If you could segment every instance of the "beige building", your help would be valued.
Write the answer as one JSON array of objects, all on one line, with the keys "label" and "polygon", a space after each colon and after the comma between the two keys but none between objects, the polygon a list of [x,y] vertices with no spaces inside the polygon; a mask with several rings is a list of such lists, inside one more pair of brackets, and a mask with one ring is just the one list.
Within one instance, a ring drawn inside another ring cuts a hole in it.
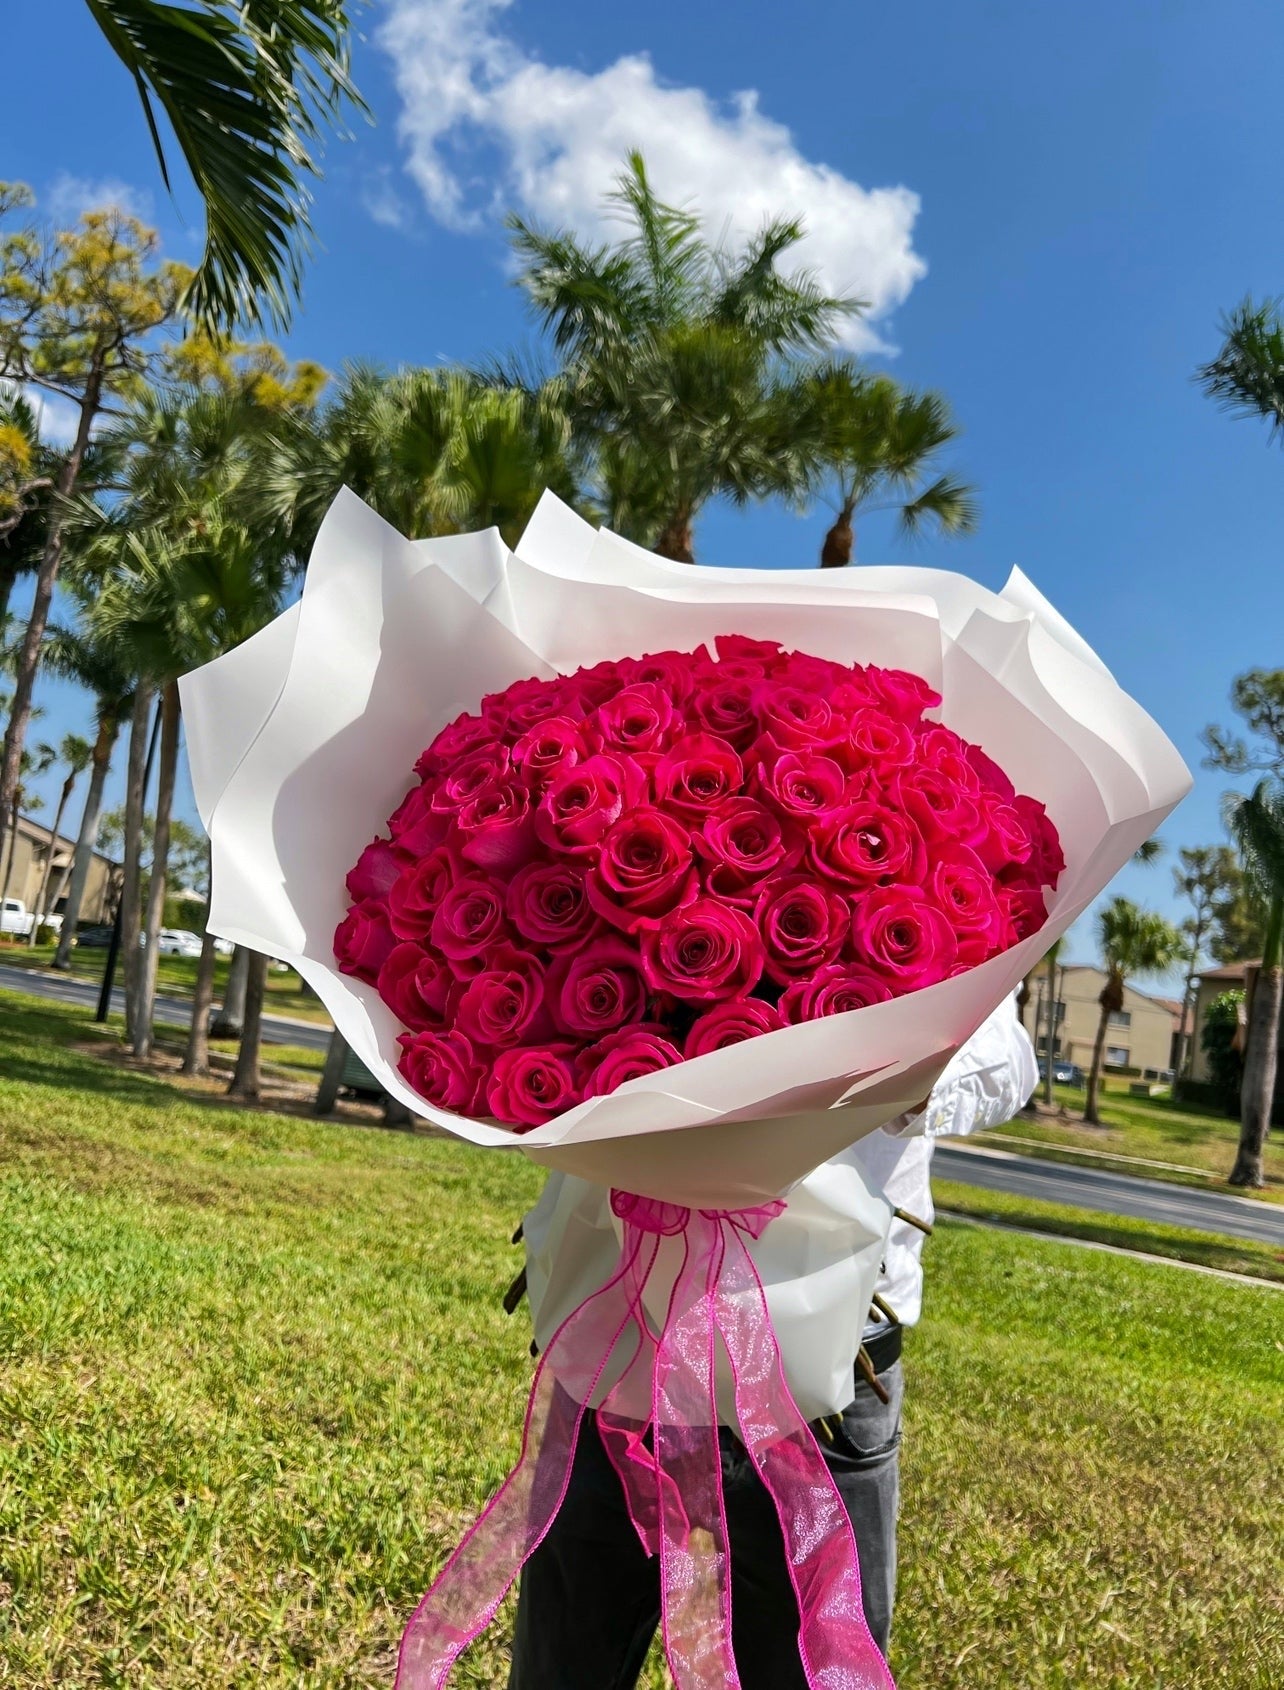
[{"label": "beige building", "polygon": [[[16,837],[10,837],[6,828],[0,860],[0,883],[4,888],[4,896],[20,899],[30,912],[37,906],[46,864],[52,859],[49,906],[55,914],[63,910],[76,842],[60,834],[55,838],[49,829],[27,816],[19,816]],[[114,913],[120,866],[103,853],[95,851],[90,867],[80,914],[82,923],[100,923],[109,920]]]},{"label": "beige building", "polygon": [[[1125,985],[1123,1009],[1112,1015],[1108,1024],[1104,1065],[1106,1071],[1132,1072],[1151,1080],[1172,1072],[1175,1038],[1180,1026],[1179,1007]],[[1102,970],[1088,966],[1067,966],[1057,969],[1053,1048],[1053,1059],[1076,1063],[1087,1073],[1091,1065],[1100,1017],[1099,998],[1107,980]],[[1040,967],[1030,979],[1030,995],[1024,1019],[1041,1055],[1046,1050],[1049,986],[1046,967]]]},{"label": "beige building", "polygon": [[[1197,993],[1195,1001],[1195,1046],[1190,1078],[1197,1083],[1207,1083],[1211,1078],[1207,1055],[1203,1048],[1201,1035],[1209,1009],[1216,998],[1227,990],[1241,990],[1247,994],[1250,983],[1256,976],[1259,966],[1257,961],[1235,963],[1207,970],[1197,976]],[[1246,1026],[1246,1011],[1241,1022]]]}]

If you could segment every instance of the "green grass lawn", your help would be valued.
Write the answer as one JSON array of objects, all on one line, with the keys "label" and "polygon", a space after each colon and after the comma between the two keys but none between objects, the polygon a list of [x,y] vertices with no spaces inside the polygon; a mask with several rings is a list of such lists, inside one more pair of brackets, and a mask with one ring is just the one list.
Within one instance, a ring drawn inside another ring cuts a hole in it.
[{"label": "green grass lawn", "polygon": [[[270,1013],[327,1023],[330,1016],[314,994],[305,991],[300,976],[291,968],[283,972],[269,971],[267,978],[267,1008]],[[165,995],[190,996],[193,991],[198,963],[196,958],[163,955],[158,958],[158,989]],[[0,964],[19,967],[49,968],[55,951],[53,944],[30,948],[24,944],[0,943]],[[78,947],[72,950],[72,975],[101,981],[107,955],[104,949],[82,949]],[[215,1000],[220,1001],[224,989],[230,958],[219,956],[216,961]],[[117,984],[123,984],[123,974],[118,969]]]},{"label": "green grass lawn", "polygon": [[[1079,1120],[1032,1119],[1022,1116],[980,1139],[998,1144],[1013,1137],[1031,1142],[1009,1146],[1023,1154],[1052,1154],[1067,1149],[1082,1153],[1064,1157],[1080,1166],[1100,1165],[1114,1170],[1211,1188],[1224,1182],[1234,1162],[1240,1123],[1219,1113],[1173,1103],[1169,1097],[1139,1098],[1128,1095],[1126,1081],[1106,1080],[1101,1110],[1103,1125],[1098,1129]],[[1284,1131],[1273,1131],[1266,1147],[1266,1188],[1245,1194],[1284,1203]],[[1074,1116],[1082,1116],[1084,1092],[1055,1086],[1056,1099]],[[1166,1169],[1127,1165],[1123,1157],[1173,1165]],[[1200,1169],[1216,1178],[1201,1177]]]},{"label": "green grass lawn", "polygon": [[[240,1111],[76,1048],[88,1031],[83,1012],[0,995],[0,1682],[15,1689],[350,1690],[391,1683],[396,1639],[424,1584],[513,1459],[529,1370],[526,1325],[498,1308],[517,1255],[506,1240],[542,1175],[516,1155],[486,1154],[452,1141]],[[908,1346],[901,1593],[893,1660],[902,1690],[1274,1690],[1284,1679],[1284,1543],[1277,1496],[1284,1452],[1284,1294],[1008,1233],[945,1223],[929,1243],[927,1316]],[[491,1637],[459,1666],[453,1684],[504,1685],[504,1615]]]}]

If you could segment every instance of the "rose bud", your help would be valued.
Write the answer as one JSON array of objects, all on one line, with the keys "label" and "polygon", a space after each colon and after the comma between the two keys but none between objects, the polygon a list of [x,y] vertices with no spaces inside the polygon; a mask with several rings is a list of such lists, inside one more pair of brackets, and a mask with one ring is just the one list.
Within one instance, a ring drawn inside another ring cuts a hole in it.
[{"label": "rose bud", "polygon": [[957,958],[957,942],[947,919],[918,885],[890,885],[863,892],[854,900],[851,935],[856,958],[892,983],[901,994],[944,980],[953,972]]},{"label": "rose bud", "polygon": [[487,1086],[488,1107],[495,1118],[520,1132],[543,1124],[580,1101],[580,1094],[573,1075],[570,1045],[524,1046],[501,1051],[494,1061]]},{"label": "rose bud", "polygon": [[510,922],[525,939],[554,951],[578,945],[601,928],[601,922],[588,900],[585,871],[577,861],[533,862],[518,870],[509,883],[506,896],[506,909]]},{"label": "rose bud", "polygon": [[469,980],[454,1008],[454,1025],[477,1047],[507,1047],[521,1041],[551,1036],[553,1027],[545,1007],[544,969],[536,959],[510,945],[498,945],[487,953],[484,968]]},{"label": "rose bud", "polygon": [[893,994],[886,981],[871,970],[858,964],[835,962],[824,966],[812,976],[794,982],[782,995],[778,1007],[787,1024],[795,1025],[834,1014],[844,1013],[891,999]]},{"label": "rose bud", "polygon": [[598,858],[587,876],[587,895],[592,908],[612,925],[630,932],[666,916],[670,911],[695,897],[699,889],[688,830],[684,824],[654,808],[640,807],[621,817],[604,836]]},{"label": "rose bud", "polygon": [[339,924],[334,937],[334,951],[340,971],[374,984],[380,969],[397,942],[389,923],[387,910],[382,902],[368,899],[352,907]]},{"label": "rose bud", "polygon": [[399,1070],[416,1092],[433,1105],[458,1112],[468,1112],[473,1109],[483,1074],[469,1041],[459,1032],[423,1031],[399,1036],[402,1053],[398,1063]]},{"label": "rose bud", "polygon": [[781,1028],[786,1024],[778,1010],[762,999],[747,998],[716,1004],[697,1019],[688,1032],[683,1051],[684,1057],[689,1060],[699,1056]]},{"label": "rose bud", "polygon": [[670,1067],[682,1061],[682,1053],[666,1036],[664,1027],[643,1025],[624,1027],[598,1041],[580,1054],[576,1066],[576,1076],[584,1097],[607,1095],[629,1080]]},{"label": "rose bud", "polygon": [[709,734],[691,734],[677,741],[655,766],[654,781],[657,803],[663,808],[689,818],[697,824],[713,809],[740,792],[744,779],[744,769],[739,755],[727,742]]},{"label": "rose bud", "polygon": [[812,975],[819,967],[836,959],[847,941],[851,918],[850,903],[835,890],[820,885],[804,875],[767,882],[756,909],[756,921],[766,952],[765,971],[768,977],[786,986],[795,978]]},{"label": "rose bud", "polygon": [[442,1028],[457,987],[456,977],[448,962],[438,954],[413,943],[400,943],[390,952],[378,973],[377,988],[381,998],[404,1025],[416,1031]]},{"label": "rose bud", "polygon": [[641,936],[643,972],[647,983],[654,992],[667,992],[684,1001],[705,1002],[747,996],[762,976],[765,954],[757,926],[738,908],[710,898],[700,898],[673,913],[660,927],[645,930]]},{"label": "rose bud", "polygon": [[595,1038],[624,1024],[641,1020],[646,1008],[647,990],[637,949],[620,937],[605,936],[592,941],[575,954],[560,956],[548,967],[546,999],[558,1029],[575,1038]]},{"label": "rose bud", "polygon": [[472,875],[456,882],[447,890],[433,918],[431,937],[436,948],[454,962],[475,965],[468,971],[476,973],[484,953],[495,945],[509,940],[511,935],[505,915],[505,888],[480,875]]},{"label": "rose bud", "polygon": [[630,758],[598,754],[553,775],[541,799],[534,819],[538,838],[551,849],[573,854],[590,854],[607,831],[625,810],[642,802],[646,792],[646,775]]}]

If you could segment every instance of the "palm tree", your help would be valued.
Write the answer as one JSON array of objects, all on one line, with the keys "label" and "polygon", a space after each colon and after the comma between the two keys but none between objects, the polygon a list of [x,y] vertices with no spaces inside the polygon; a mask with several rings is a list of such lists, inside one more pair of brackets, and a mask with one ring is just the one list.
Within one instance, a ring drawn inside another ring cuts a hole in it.
[{"label": "palm tree", "polygon": [[1064,936],[1052,944],[1045,956],[1048,998],[1046,1049],[1044,1054],[1043,1077],[1043,1101],[1050,1109],[1055,1101],[1053,1088],[1054,1050],[1056,1036],[1058,999],[1058,977],[1059,959],[1065,944]]},{"label": "palm tree", "polygon": [[977,525],[977,508],[973,489],[946,472],[933,473],[939,455],[958,435],[945,400],[937,393],[907,391],[886,375],[869,376],[847,361],[834,361],[817,372],[807,386],[804,411],[812,456],[809,484],[836,512],[821,549],[822,568],[850,565],[854,549],[853,519],[859,511],[897,510],[903,532],[915,534],[929,525],[946,534],[971,533]]},{"label": "palm tree", "polygon": [[1248,883],[1267,911],[1264,946],[1250,1006],[1241,1096],[1241,1132],[1237,1155],[1229,1180],[1232,1185],[1261,1187],[1264,1182],[1263,1153],[1273,1111],[1278,1057],[1280,1019],[1284,994],[1284,784],[1264,778],[1249,795],[1230,794],[1225,802],[1225,821],[1238,847]]},{"label": "palm tree", "polygon": [[1101,1011],[1086,1094],[1084,1120],[1099,1126],[1099,1097],[1109,1019],[1122,1010],[1127,976],[1164,971],[1184,952],[1182,938],[1173,925],[1157,914],[1142,909],[1126,898],[1115,897],[1097,913],[1097,934],[1107,982],[1099,996]]},{"label": "palm tree", "polygon": [[0,885],[0,902],[9,895],[16,850],[19,817],[22,811],[33,812],[43,807],[42,800],[30,788],[28,782],[44,775],[56,760],[56,751],[46,743],[42,742],[33,747],[24,747],[20,762],[20,779],[15,787],[7,822],[8,849],[2,885]]},{"label": "palm tree", "polygon": [[55,628],[47,644],[45,662],[55,674],[74,681],[92,693],[94,700],[95,732],[90,762],[90,780],[80,824],[57,949],[51,966],[69,971],[81,908],[99,832],[105,786],[120,729],[130,710],[134,683],[132,670],[116,640],[95,639],[92,627],[78,630]]},{"label": "palm tree", "polygon": [[66,734],[57,746],[56,761],[68,770],[61,787],[52,825],[50,846],[44,867],[35,907],[29,942],[32,949],[36,945],[39,929],[48,913],[50,887],[54,857],[63,815],[78,777],[89,766],[94,748],[83,737],[73,734]]},{"label": "palm tree", "polygon": [[544,232],[515,217],[509,221],[522,268],[518,279],[565,366],[575,429],[592,444],[602,505],[610,525],[673,560],[693,561],[693,524],[704,504],[719,495],[740,502],[774,492],[797,496],[805,489],[805,467],[797,451],[798,362],[827,347],[859,302],[827,295],[806,273],[786,277],[778,267],[804,233],[798,220],[780,219],[768,224],[738,257],[707,242],[695,212],[666,205],[655,194],[640,154],[632,153],[609,203],[627,227],[622,240],[590,247],[566,231]]},{"label": "palm tree", "polygon": [[348,101],[365,110],[349,76],[350,6],[341,0],[199,0],[181,5],[150,0],[85,0],[108,43],[134,79],[165,185],[171,185],[158,116],[169,125],[207,211],[204,253],[188,297],[197,317],[222,329],[266,315],[287,322],[300,285],[302,259],[310,238],[306,178],[318,174],[313,152],[325,121],[336,119]]},{"label": "palm tree", "polygon": [[1279,302],[1272,299],[1257,305],[1249,297],[1222,319],[1223,344],[1216,358],[1198,368],[1196,378],[1206,394],[1232,413],[1263,418],[1270,424],[1272,437],[1284,431],[1284,325]]}]

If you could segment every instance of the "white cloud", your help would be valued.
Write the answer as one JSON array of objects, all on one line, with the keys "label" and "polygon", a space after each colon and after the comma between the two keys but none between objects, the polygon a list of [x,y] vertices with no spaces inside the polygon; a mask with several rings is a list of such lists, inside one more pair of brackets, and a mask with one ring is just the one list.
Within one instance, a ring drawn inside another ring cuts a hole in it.
[{"label": "white cloud", "polygon": [[[20,391],[34,412],[40,437],[45,444],[60,447],[70,446],[75,437],[79,421],[79,409],[72,402],[32,384],[21,385]],[[0,380],[0,397],[9,398],[14,392],[17,384],[8,380]]]},{"label": "white cloud", "polygon": [[43,199],[43,208],[54,222],[61,224],[75,223],[86,211],[113,208],[147,221],[153,214],[151,195],[113,177],[93,179],[62,172],[53,181]]},{"label": "white cloud", "polygon": [[409,226],[411,219],[411,210],[391,179],[392,173],[388,166],[382,166],[365,180],[361,188],[361,201],[368,214],[375,223],[385,227],[403,229]]},{"label": "white cloud", "polygon": [[665,199],[697,208],[711,234],[736,244],[782,213],[801,217],[808,232],[796,251],[798,264],[814,269],[830,290],[859,295],[869,309],[845,331],[849,346],[866,349],[883,344],[873,324],[899,306],[926,268],[911,239],[920,199],[904,186],[866,189],[831,167],[805,159],[787,128],[764,114],[751,90],[721,105],[700,88],[665,85],[647,55],[626,55],[595,74],[534,60],[501,30],[500,19],[512,0],[392,0],[378,39],[390,57],[403,108],[399,128],[408,150],[407,168],[434,217],[457,230],[481,229],[507,206],[591,236],[610,233],[609,212],[602,203],[630,148],[641,148],[658,193]]}]

